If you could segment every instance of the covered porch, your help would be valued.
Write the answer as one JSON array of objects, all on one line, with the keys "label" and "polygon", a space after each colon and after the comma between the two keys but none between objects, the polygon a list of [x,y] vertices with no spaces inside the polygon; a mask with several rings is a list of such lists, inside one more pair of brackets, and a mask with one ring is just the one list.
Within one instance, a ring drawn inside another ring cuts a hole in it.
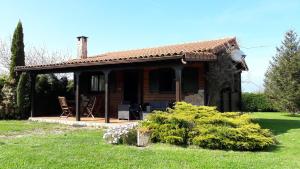
[{"label": "covered porch", "polygon": [[[63,69],[53,70],[45,70],[29,71],[31,79],[31,89],[32,99],[31,119],[63,120],[63,118],[41,115],[37,112],[36,107],[39,103],[35,95],[35,82],[37,74],[56,73],[64,73],[69,72],[74,73],[74,99],[71,99],[74,104],[74,108],[73,117],[66,118],[65,121],[80,121],[102,123],[116,123],[129,122],[126,120],[120,120],[120,106],[125,105],[136,105],[140,107],[140,111],[147,112],[157,109],[159,110],[171,106],[175,102],[184,100],[195,104],[204,105],[205,101],[204,91],[205,87],[205,62],[201,62],[185,65],[181,61],[173,62],[160,61],[146,65],[137,64],[132,67],[111,67],[108,69],[100,67],[90,68],[84,68],[74,71]],[[96,104],[93,114],[96,118],[87,118],[84,114],[85,106],[84,102],[92,97],[96,97]],[[127,118],[137,120],[143,117],[139,114],[135,114],[135,118]]]}]

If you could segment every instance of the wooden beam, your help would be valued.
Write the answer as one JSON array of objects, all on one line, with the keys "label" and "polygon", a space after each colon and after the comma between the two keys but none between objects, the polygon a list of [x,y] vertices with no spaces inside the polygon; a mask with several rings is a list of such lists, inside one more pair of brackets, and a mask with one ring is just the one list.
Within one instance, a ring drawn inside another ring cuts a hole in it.
[{"label": "wooden beam", "polygon": [[80,121],[81,112],[80,111],[80,74],[82,73],[78,72],[73,73],[75,74],[75,80],[74,78],[75,84],[75,103],[76,117],[76,121]]},{"label": "wooden beam", "polygon": [[109,83],[108,85],[109,79],[109,74],[111,70],[104,70],[103,73],[104,73],[105,81],[105,123],[109,123],[110,122],[109,107],[109,85],[108,87]]},{"label": "wooden beam", "polygon": [[175,72],[176,88],[175,90],[176,94],[176,102],[178,102],[182,100],[182,83],[181,85],[182,81],[182,71],[183,67],[181,66],[177,66],[173,67],[173,68]]},{"label": "wooden beam", "polygon": [[30,73],[30,84],[31,96],[30,94],[31,98],[31,112],[30,116],[33,117],[34,117],[34,115],[36,114],[35,99],[36,101],[35,97],[36,98],[35,94],[36,96],[35,92],[36,94],[35,88],[36,78],[36,74],[34,73]]}]

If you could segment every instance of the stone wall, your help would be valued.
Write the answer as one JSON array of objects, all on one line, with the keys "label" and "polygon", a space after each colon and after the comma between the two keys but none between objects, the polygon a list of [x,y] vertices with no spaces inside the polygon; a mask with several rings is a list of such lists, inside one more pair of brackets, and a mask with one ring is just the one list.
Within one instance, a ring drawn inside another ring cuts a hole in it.
[{"label": "stone wall", "polygon": [[207,100],[207,104],[211,106],[217,106],[220,111],[240,111],[241,89],[241,70],[237,69],[234,62],[232,61],[229,53],[224,52],[224,53],[219,54],[217,61],[208,63],[208,69],[206,79],[207,77]]}]

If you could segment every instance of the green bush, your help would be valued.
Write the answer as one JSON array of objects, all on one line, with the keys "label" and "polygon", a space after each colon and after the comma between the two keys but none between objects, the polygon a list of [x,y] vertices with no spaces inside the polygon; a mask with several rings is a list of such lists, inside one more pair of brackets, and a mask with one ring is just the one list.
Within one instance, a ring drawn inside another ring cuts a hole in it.
[{"label": "green bush", "polygon": [[124,125],[112,126],[106,129],[104,135],[103,133],[103,138],[107,143],[114,144],[121,144],[136,145],[137,143],[137,125],[135,124],[128,124]]},{"label": "green bush", "polygon": [[7,80],[4,85],[2,89],[1,88],[2,101],[0,104],[0,119],[19,119],[21,118],[17,112],[16,97],[15,86],[15,82],[12,80]]},{"label": "green bush", "polygon": [[69,80],[66,87],[66,91],[69,95],[73,95],[71,94],[74,93],[74,80]]},{"label": "green bush", "polygon": [[53,74],[45,74],[41,75],[38,75],[36,81],[36,87],[35,85],[36,91],[36,99],[38,104],[36,106],[36,112],[41,113],[36,115],[56,115],[60,114],[61,111],[58,100],[58,96],[67,96],[68,100],[70,95],[67,91],[67,88],[68,82],[67,78],[63,77],[59,79]]},{"label": "green bush", "polygon": [[137,143],[137,132],[136,128],[132,128],[134,129],[130,129],[127,134],[122,135],[120,139],[120,143],[123,144],[132,145],[136,145]]},{"label": "green bush", "polygon": [[150,137],[152,142],[159,142],[180,145],[196,145],[204,148],[232,150],[248,150],[252,151],[257,150],[262,150],[276,144],[276,141],[271,132],[267,129],[263,129],[257,124],[253,123],[250,117],[246,114],[234,113],[235,112],[222,113],[218,112],[215,107],[201,106],[196,106],[183,102],[178,102],[173,109],[168,109],[165,112],[157,111],[149,115],[146,120],[140,123],[140,127],[148,130],[152,133]]},{"label": "green bush", "polygon": [[0,75],[0,105],[2,101],[2,97],[3,93],[2,95],[2,89],[7,81],[8,81],[8,77],[5,75]]},{"label": "green bush", "polygon": [[16,100],[18,112],[19,116],[24,119],[29,117],[30,111],[30,84],[29,75],[26,73],[22,73],[19,80],[17,87],[16,98],[17,98]]},{"label": "green bush", "polygon": [[[30,78],[26,74],[21,74],[20,78],[17,85],[14,80],[8,80],[7,76],[0,76],[0,119],[23,119],[29,117],[30,107]],[[66,96],[68,100],[73,97],[73,91],[72,87],[73,83],[69,82],[67,78],[63,76],[60,80],[54,74],[49,74],[45,75],[43,74],[37,76],[36,83],[36,112],[35,116],[44,115],[54,116],[59,115],[61,111],[57,97],[60,96]]]},{"label": "green bush", "polygon": [[276,111],[276,110],[272,104],[269,100],[264,93],[243,93],[242,96],[242,110],[246,112],[271,112]]},{"label": "green bush", "polygon": [[6,82],[7,82],[8,78],[6,75],[0,75],[0,90],[1,90]]}]

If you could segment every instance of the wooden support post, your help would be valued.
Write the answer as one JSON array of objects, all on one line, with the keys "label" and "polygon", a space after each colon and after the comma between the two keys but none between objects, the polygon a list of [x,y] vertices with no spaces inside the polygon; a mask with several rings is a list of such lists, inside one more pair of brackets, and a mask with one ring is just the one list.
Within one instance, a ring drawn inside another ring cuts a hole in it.
[{"label": "wooden support post", "polygon": [[104,72],[103,70],[105,82],[105,123],[109,123],[110,122],[109,111],[109,85],[108,87],[109,76],[110,70],[105,70]]},{"label": "wooden support post", "polygon": [[182,84],[181,86],[182,76],[182,66],[178,66],[174,67],[175,72],[176,84],[176,90],[175,88],[176,92],[175,90],[176,94],[176,102],[178,102],[182,100],[182,88],[181,90],[182,86],[181,88]]},{"label": "wooden support post", "polygon": [[205,62],[204,65],[204,105],[207,106],[208,106],[208,102],[209,104],[208,99],[209,98],[208,95],[209,97],[208,88],[209,90],[208,85],[209,85],[208,82],[208,75],[209,67],[208,62]]},{"label": "wooden support post", "polygon": [[31,112],[30,117],[34,117],[35,113],[36,115],[35,99],[35,92],[36,94],[35,90],[36,76],[36,74],[34,73],[30,73],[30,82],[31,96],[30,94],[31,98]]},{"label": "wooden support post", "polygon": [[75,107],[76,113],[76,121],[80,121],[81,112],[80,111],[80,102],[81,104],[80,99],[80,73],[78,72],[73,73],[75,74],[75,80],[74,78],[75,84],[75,103],[76,109]]}]

